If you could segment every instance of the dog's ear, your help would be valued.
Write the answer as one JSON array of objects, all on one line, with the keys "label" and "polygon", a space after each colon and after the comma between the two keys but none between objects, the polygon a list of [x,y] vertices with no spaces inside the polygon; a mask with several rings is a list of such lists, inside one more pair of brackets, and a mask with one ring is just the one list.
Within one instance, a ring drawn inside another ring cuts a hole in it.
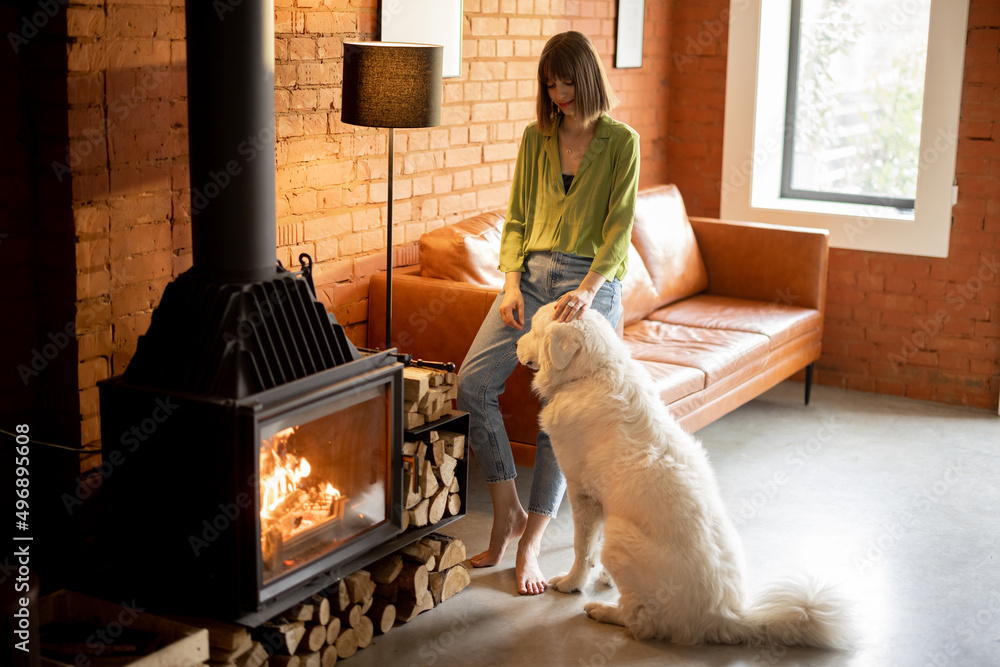
[{"label": "dog's ear", "polygon": [[548,339],[549,345],[549,353],[553,366],[558,370],[563,370],[568,366],[581,347],[581,343],[577,329],[569,325],[559,324],[551,327]]}]

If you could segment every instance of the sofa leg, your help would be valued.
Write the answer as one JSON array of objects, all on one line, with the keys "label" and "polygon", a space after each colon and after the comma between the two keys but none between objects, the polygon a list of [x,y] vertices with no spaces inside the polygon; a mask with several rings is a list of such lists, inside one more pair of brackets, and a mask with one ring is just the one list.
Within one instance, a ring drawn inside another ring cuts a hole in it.
[{"label": "sofa leg", "polygon": [[814,363],[810,363],[805,370],[806,374],[805,379],[805,400],[804,398],[805,405],[809,405],[813,375]]}]

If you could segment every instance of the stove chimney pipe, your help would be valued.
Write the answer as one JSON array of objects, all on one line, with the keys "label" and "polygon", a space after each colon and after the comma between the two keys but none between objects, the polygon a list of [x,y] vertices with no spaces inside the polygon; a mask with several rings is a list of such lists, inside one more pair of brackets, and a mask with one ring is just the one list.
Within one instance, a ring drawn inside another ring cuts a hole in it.
[{"label": "stove chimney pipe", "polygon": [[193,266],[211,280],[221,282],[250,282],[272,278],[276,271],[274,84],[274,19],[273,0],[243,0],[239,2],[188,1],[186,5],[188,106]]}]

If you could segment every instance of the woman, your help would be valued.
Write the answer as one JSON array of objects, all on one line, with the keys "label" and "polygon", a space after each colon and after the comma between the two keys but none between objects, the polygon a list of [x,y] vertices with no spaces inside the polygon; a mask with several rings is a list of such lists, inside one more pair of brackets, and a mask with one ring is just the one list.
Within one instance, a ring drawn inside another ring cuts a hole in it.
[{"label": "woman", "polygon": [[538,68],[537,120],[526,127],[519,150],[501,242],[499,269],[505,273],[505,285],[466,356],[459,377],[459,408],[470,413],[470,443],[487,480],[495,515],[488,549],[471,559],[476,568],[499,564],[509,543],[520,537],[515,570],[520,594],[539,594],[547,587],[536,561],[545,527],[556,513],[565,490],[565,480],[556,462],[547,434],[539,433],[528,511],[521,506],[515,487],[516,470],[497,401],[507,378],[517,366],[516,345],[539,307],[555,300],[557,321],[577,319],[587,308],[595,308],[615,326],[622,312],[620,280],[625,274],[638,185],[639,145],[637,132],[606,115],[617,103],[594,45],[584,34],[570,31],[551,37],[541,55]]}]

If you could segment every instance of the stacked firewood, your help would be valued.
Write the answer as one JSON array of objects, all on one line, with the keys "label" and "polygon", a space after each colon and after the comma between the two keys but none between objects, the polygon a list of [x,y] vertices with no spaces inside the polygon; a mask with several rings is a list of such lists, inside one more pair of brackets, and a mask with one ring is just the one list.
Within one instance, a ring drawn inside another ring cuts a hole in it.
[{"label": "stacked firewood", "polygon": [[375,635],[387,633],[396,623],[405,623],[464,589],[471,581],[463,562],[466,556],[464,543],[455,537],[433,534],[341,579],[322,593],[315,595],[254,630],[254,638],[270,652],[267,665],[285,667],[328,667],[370,645]]},{"label": "stacked firewood", "polygon": [[456,470],[458,463],[465,455],[465,435],[446,431],[431,430],[423,434],[427,441],[403,441],[403,470],[405,489],[403,527],[420,527],[436,524],[444,517],[458,515],[461,509],[460,486]]},{"label": "stacked firewood", "polygon": [[427,423],[435,421],[452,412],[452,399],[457,398],[457,376],[453,373],[437,370],[410,366],[404,369],[404,429],[411,430]]}]

